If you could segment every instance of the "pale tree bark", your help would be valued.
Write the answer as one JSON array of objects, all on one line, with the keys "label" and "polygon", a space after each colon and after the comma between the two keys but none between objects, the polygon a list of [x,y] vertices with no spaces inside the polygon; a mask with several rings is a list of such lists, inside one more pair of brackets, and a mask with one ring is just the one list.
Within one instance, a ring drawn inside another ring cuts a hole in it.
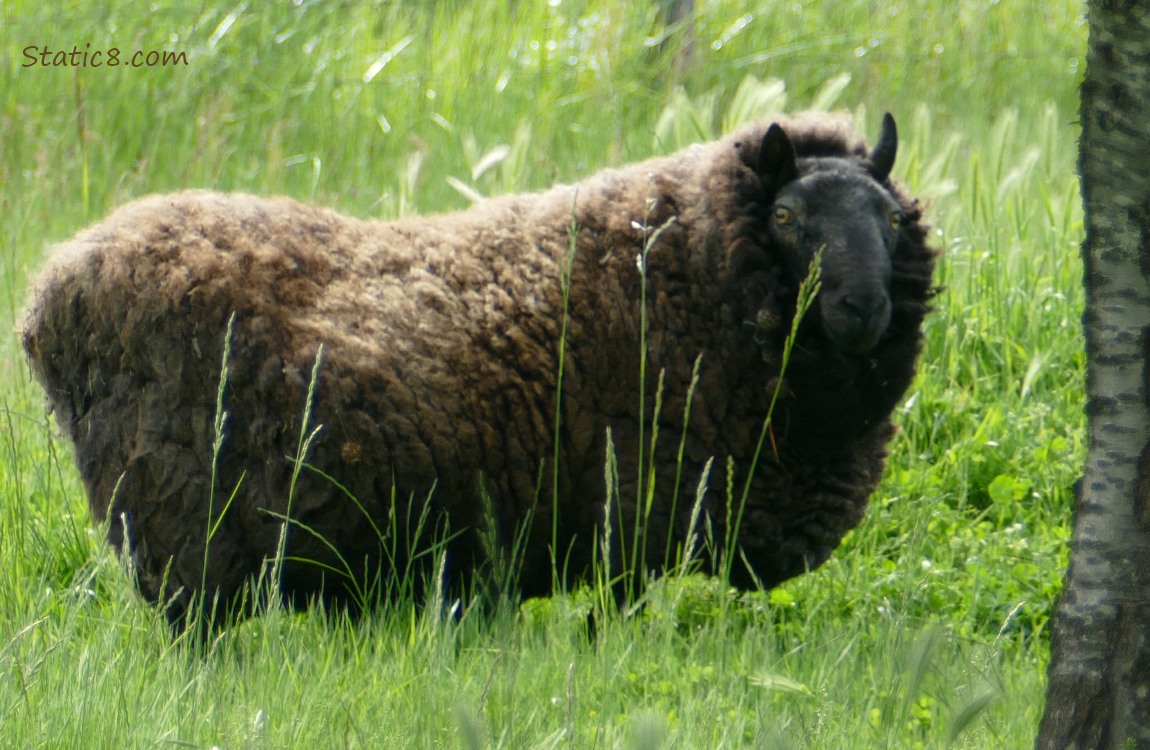
[{"label": "pale tree bark", "polygon": [[1089,4],[1089,45],[1081,105],[1080,177],[1086,219],[1085,261],[1088,451],[1084,475],[1078,487],[1070,568],[1052,623],[1052,654],[1046,709],[1036,746],[1044,750],[1111,750],[1150,747],[1150,388],[1146,387],[1150,373],[1150,4],[1127,0],[1099,0]]}]

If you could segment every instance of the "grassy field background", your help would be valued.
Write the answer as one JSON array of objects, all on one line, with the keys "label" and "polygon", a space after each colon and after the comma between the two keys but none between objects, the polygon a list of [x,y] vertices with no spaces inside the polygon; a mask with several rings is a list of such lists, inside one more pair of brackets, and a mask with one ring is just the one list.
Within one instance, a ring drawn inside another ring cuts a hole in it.
[{"label": "grassy field background", "polygon": [[[693,58],[676,67],[681,34],[667,34],[653,7],[602,0],[385,2],[169,3],[37,3],[9,0],[0,7],[0,319],[0,557],[0,736],[9,747],[228,748],[460,747],[465,748],[973,748],[1030,746],[1042,706],[1050,613],[1067,557],[1072,490],[1083,456],[1080,262],[1081,216],[1075,173],[1077,100],[1086,33],[1082,3],[1063,0],[959,0],[954,3],[697,1]],[[714,135],[743,119],[817,105],[853,110],[861,132],[874,134],[882,111],[893,111],[903,136],[894,175],[926,200],[942,254],[938,281],[946,287],[929,322],[920,376],[898,411],[901,433],[868,517],[823,569],[767,593],[736,596],[715,581],[690,576],[656,585],[641,617],[602,617],[594,641],[584,634],[594,590],[449,622],[401,605],[354,624],[278,612],[231,630],[207,655],[171,645],[161,617],[143,603],[91,524],[68,445],[57,440],[42,395],[28,375],[15,332],[27,285],[49,247],[133,196],[191,186],[287,194],[367,217],[462,208],[471,196],[537,188]],[[77,67],[40,65],[45,49],[131,60],[136,51],[183,53],[184,65]]]}]

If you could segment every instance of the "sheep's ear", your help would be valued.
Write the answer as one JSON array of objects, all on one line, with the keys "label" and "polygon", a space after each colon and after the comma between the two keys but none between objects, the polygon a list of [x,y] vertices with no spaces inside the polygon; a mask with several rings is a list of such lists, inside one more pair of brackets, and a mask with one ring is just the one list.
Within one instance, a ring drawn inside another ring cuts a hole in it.
[{"label": "sheep's ear", "polygon": [[888,111],[883,118],[880,134],[877,142],[870,154],[870,173],[879,183],[887,180],[895,161],[898,143],[896,123],[892,115]]},{"label": "sheep's ear", "polygon": [[758,168],[758,174],[765,188],[772,194],[798,176],[796,153],[790,140],[778,123],[772,123],[766,132],[761,145]]}]

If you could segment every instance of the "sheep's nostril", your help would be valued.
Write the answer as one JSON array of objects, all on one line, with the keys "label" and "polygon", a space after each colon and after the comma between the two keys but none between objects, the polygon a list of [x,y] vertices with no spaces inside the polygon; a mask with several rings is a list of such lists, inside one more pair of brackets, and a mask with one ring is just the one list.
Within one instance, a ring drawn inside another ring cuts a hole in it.
[{"label": "sheep's nostril", "polygon": [[887,304],[887,297],[883,295],[865,294],[861,295],[847,295],[840,300],[840,304],[851,321],[857,324],[865,324],[875,319],[882,317]]}]

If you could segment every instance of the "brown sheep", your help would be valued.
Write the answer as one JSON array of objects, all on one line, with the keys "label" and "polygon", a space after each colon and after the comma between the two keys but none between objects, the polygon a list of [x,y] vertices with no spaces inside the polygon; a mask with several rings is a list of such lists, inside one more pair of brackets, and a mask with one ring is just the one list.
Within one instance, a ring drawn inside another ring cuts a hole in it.
[{"label": "brown sheep", "polygon": [[[714,542],[698,551],[705,570],[716,571],[731,527],[726,468],[733,465],[736,509],[749,467],[755,465],[728,575],[739,587],[770,586],[820,565],[863,515],[894,431],[889,416],[913,377],[935,264],[918,206],[888,179],[898,142],[890,115],[873,152],[852,138],[847,119],[819,114],[745,128],[729,137],[537,193],[492,199],[460,212],[388,222],[358,220],[286,199],[195,191],[138,199],[56,248],[34,288],[24,327],[24,348],[75,454],[95,518],[110,518],[108,537],[119,553],[129,552],[143,594],[164,606],[177,631],[209,601],[239,617],[252,610],[249,585],[277,556],[285,516],[290,516],[278,589],[289,603],[363,604],[365,591],[389,591],[404,572],[419,582],[434,571],[431,540],[445,540],[447,578],[464,587],[499,548],[515,550],[522,594],[540,595],[587,575],[604,518],[607,430],[618,455],[612,570],[620,571],[623,540],[633,540],[639,482],[655,482],[639,570],[659,571],[687,537],[692,500],[707,458],[717,459],[702,511]],[[810,257],[822,246],[822,292],[804,320],[787,371],[779,378],[783,346]],[[217,396],[228,321],[233,312],[221,448],[213,460]],[[646,273],[646,378],[640,385],[643,269]],[[649,472],[640,470],[640,435],[648,454],[653,426],[659,430]],[[292,464],[304,434],[317,427],[302,470]],[[774,391],[779,398],[761,455],[755,453]],[[322,344],[314,402],[304,421],[309,378]],[[697,357],[697,386],[684,416]]]}]

